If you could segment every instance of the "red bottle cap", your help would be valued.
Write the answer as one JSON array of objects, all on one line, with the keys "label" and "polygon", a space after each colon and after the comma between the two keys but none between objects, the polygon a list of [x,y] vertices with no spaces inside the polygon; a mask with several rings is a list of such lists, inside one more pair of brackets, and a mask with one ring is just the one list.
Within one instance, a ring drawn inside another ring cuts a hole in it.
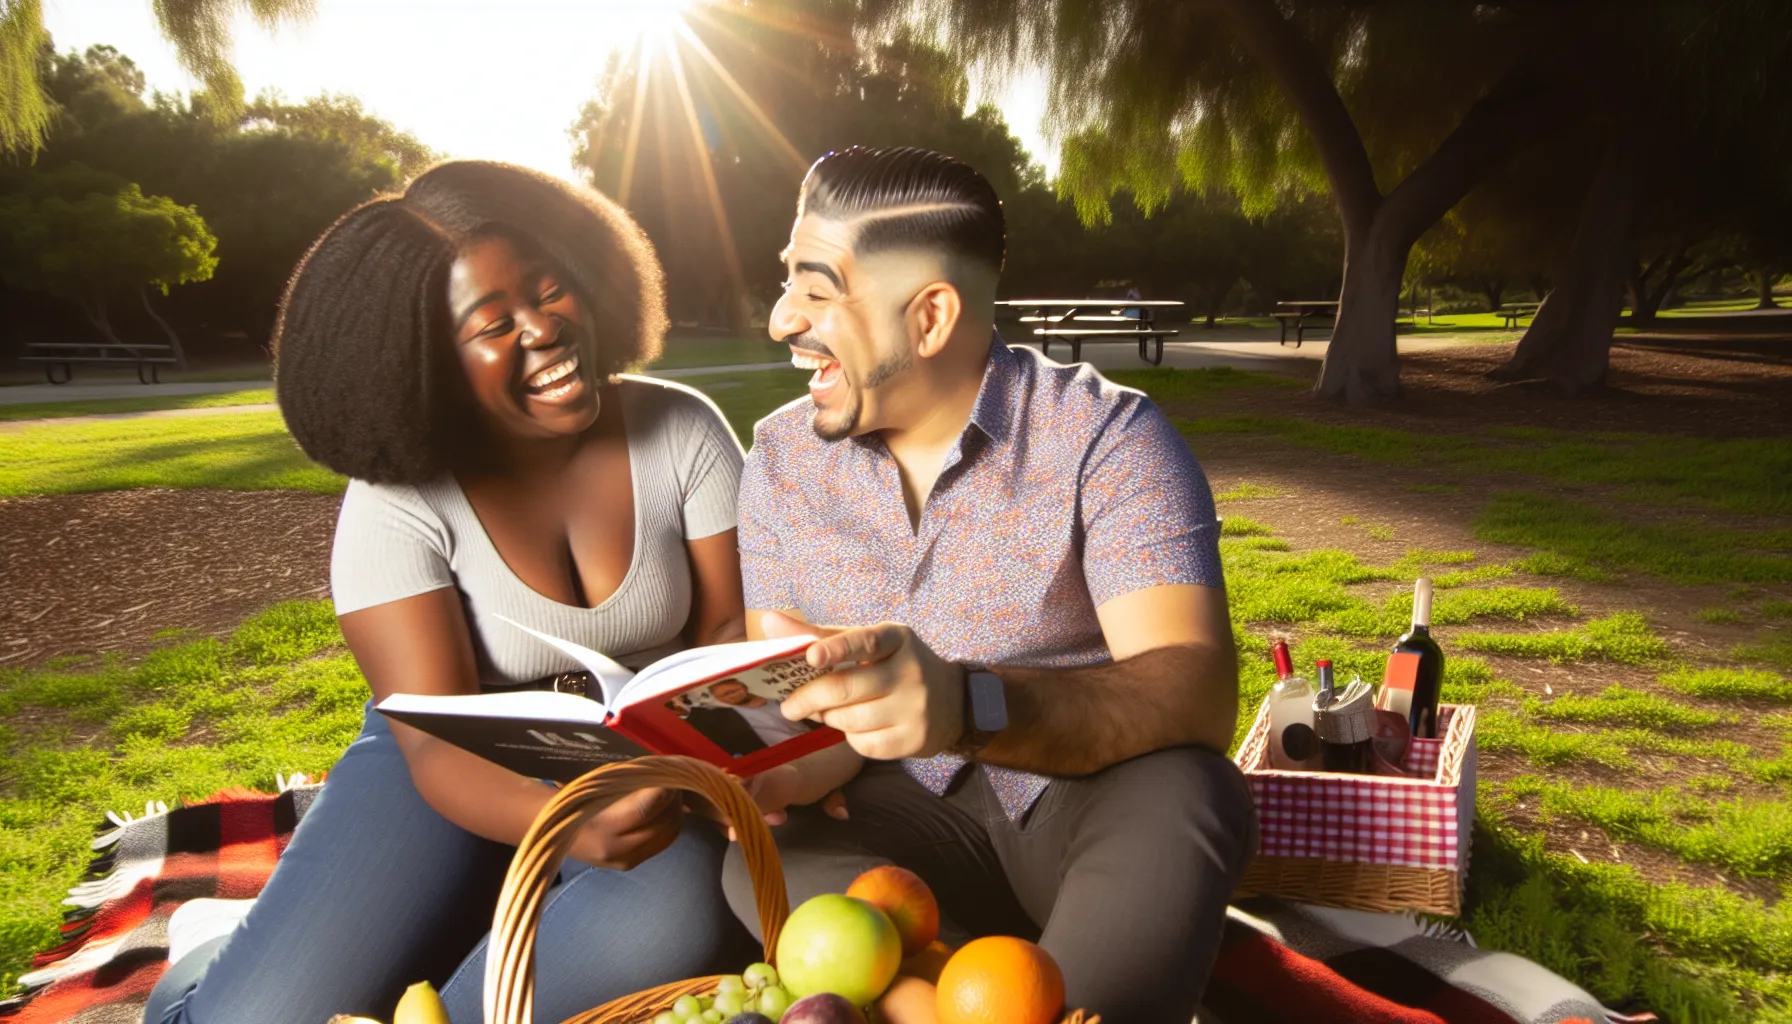
[{"label": "red bottle cap", "polygon": [[1277,679],[1285,679],[1291,677],[1294,671],[1291,656],[1286,642],[1278,640],[1272,645],[1272,651]]},{"label": "red bottle cap", "polygon": [[1321,668],[1328,668],[1332,666],[1332,661],[1328,659],[1316,661],[1316,665]]}]

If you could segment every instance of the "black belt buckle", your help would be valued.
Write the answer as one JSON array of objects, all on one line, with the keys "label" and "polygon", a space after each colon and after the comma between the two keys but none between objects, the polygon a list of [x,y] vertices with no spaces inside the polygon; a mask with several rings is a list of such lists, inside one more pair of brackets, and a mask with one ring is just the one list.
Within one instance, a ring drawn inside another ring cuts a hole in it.
[{"label": "black belt buckle", "polygon": [[562,673],[547,679],[545,688],[554,692],[570,693],[578,696],[590,698],[593,678],[589,671],[575,671]]}]

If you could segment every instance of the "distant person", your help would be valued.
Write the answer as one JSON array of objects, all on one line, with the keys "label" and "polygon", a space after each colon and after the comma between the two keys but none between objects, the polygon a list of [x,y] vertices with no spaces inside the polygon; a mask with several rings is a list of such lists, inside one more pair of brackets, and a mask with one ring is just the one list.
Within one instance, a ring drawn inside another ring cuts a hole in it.
[{"label": "distant person", "polygon": [[[1128,307],[1122,311],[1122,315],[1135,319],[1140,319],[1143,315],[1142,309],[1138,307]],[[1141,300],[1142,296],[1136,286],[1129,286],[1123,297],[1130,300]]]},{"label": "distant person", "polygon": [[[589,190],[507,164],[456,161],[423,173],[401,194],[376,198],[337,220],[301,261],[283,300],[275,335],[277,395],[288,426],[307,456],[350,478],[335,535],[331,585],[342,632],[373,693],[470,694],[486,689],[545,688],[577,665],[497,617],[505,616],[639,666],[684,647],[735,639],[743,631],[734,506],[743,452],[715,405],[686,387],[618,372],[656,356],[666,326],[660,269],[648,240],[617,204]],[[368,709],[363,730],[334,768],[242,925],[175,963],[150,997],[147,1024],[319,1024],[338,1013],[388,1019],[405,986],[425,978],[441,986],[453,1024],[481,1022],[486,931],[515,845],[554,791]],[[687,817],[676,793],[651,789],[614,804],[584,823],[539,920],[535,1020],[553,1023],[633,991],[738,965],[747,948],[719,889],[725,840],[709,822]],[[800,766],[780,775],[779,799],[807,803]]]}]

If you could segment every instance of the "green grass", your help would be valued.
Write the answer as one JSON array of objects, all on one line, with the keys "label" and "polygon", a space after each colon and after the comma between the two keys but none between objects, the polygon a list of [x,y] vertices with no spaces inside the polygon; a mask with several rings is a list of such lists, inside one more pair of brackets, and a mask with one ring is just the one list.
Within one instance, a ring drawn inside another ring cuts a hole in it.
[{"label": "green grass", "polygon": [[1763,618],[1773,620],[1782,620],[1792,618],[1792,601],[1775,599],[1763,600],[1755,609]]},{"label": "green grass", "polygon": [[733,336],[675,330],[666,338],[661,357],[646,368],[646,372],[669,369],[680,369],[713,366],[750,365],[790,361],[789,346],[773,342],[764,331]]},{"label": "green grass", "polygon": [[1265,525],[1249,518],[1236,516],[1226,516],[1221,519],[1221,537],[1265,537],[1271,535],[1272,531]]},{"label": "green grass", "polygon": [[1231,502],[1280,497],[1285,493],[1279,488],[1241,481],[1237,486],[1214,495],[1215,502]]},{"label": "green grass", "polygon": [[1792,672],[1792,638],[1771,636],[1766,636],[1758,642],[1738,645],[1731,650],[1731,655],[1742,660],[1767,664],[1782,672]]},{"label": "green grass", "polygon": [[1392,526],[1387,524],[1370,524],[1365,529],[1367,534],[1373,539],[1385,541],[1389,541],[1395,539],[1395,532]]},{"label": "green grass", "polygon": [[1593,583],[1608,583],[1616,580],[1613,575],[1579,559],[1566,556],[1554,551],[1544,551],[1528,556],[1513,564],[1515,568],[1533,575],[1574,578]]},{"label": "green grass", "polygon": [[1307,386],[1304,382],[1280,375],[1217,366],[1201,368],[1164,368],[1104,371],[1104,376],[1115,383],[1147,392],[1154,401],[1160,405],[1205,397],[1224,391],[1251,388],[1301,388]]},{"label": "green grass", "polygon": [[[19,712],[30,711],[34,726],[7,729],[0,752],[0,991],[7,991],[35,952],[56,945],[64,893],[83,877],[92,852],[88,845],[106,810],[140,810],[148,800],[198,799],[231,785],[272,791],[275,773],[320,773],[330,766],[359,729],[368,689],[341,643],[327,601],[280,604],[249,620],[222,642],[209,638],[158,649],[133,666],[114,659],[88,659],[83,667],[0,672],[0,712],[16,723]],[[81,743],[70,737],[95,731],[99,734]]]},{"label": "green grass", "polygon": [[1507,791],[1520,798],[1536,797],[1543,817],[1568,816],[1602,828],[1612,836],[1664,850],[1685,860],[1708,863],[1740,875],[1792,880],[1792,805],[1779,801],[1740,799],[1714,801],[1707,796],[1690,796],[1676,787],[1642,792],[1600,787],[1579,787],[1523,775],[1508,782]]},{"label": "green grass", "polygon": [[1360,457],[1371,461],[1446,470],[1463,475],[1495,471],[1528,474],[1561,484],[1616,487],[1622,496],[1655,504],[1682,505],[1744,513],[1779,514],[1792,510],[1792,438],[1713,439],[1672,435],[1601,435],[1536,428],[1505,428],[1473,434],[1417,433],[1384,428],[1319,424],[1300,419],[1237,415],[1176,421],[1180,430],[1193,437],[1214,434],[1261,434],[1301,448]]},{"label": "green grass", "polygon": [[1763,583],[1792,581],[1792,557],[1784,553],[1792,546],[1782,534],[1743,532],[1691,521],[1668,523],[1640,523],[1622,519],[1591,505],[1532,494],[1509,493],[1496,495],[1474,521],[1475,537],[1485,541],[1541,548],[1560,559],[1558,575],[1584,575],[1574,568],[1589,565],[1605,571],[1645,571],[1678,583],[1744,582]]},{"label": "green grass", "polygon": [[[243,490],[290,489],[329,493],[340,492],[346,481],[308,461],[291,439],[278,412],[250,412],[183,418],[158,418],[40,425],[0,434],[0,497],[153,487],[211,487]],[[749,443],[754,422],[805,392],[806,375],[793,369],[730,375],[705,375],[682,381],[711,395],[745,445]]]},{"label": "green grass", "polygon": [[0,434],[0,497],[150,487],[210,487],[244,489],[286,488],[327,493],[341,491],[343,479],[309,462],[291,439],[278,412],[225,413],[201,417],[124,420],[36,426]]},{"label": "green grass", "polygon": [[272,387],[206,394],[154,396],[78,401],[0,405],[0,421],[26,420],[175,409],[210,408],[272,403],[275,399]]},{"label": "green grass", "polygon": [[1694,616],[1700,621],[1712,624],[1736,624],[1742,621],[1741,614],[1731,609],[1716,607],[1701,609]]},{"label": "green grass", "polygon": [[1596,658],[1630,664],[1642,664],[1665,657],[1669,646],[1648,627],[1640,615],[1633,612],[1620,612],[1573,629],[1524,634],[1496,633],[1462,633],[1453,637],[1454,644],[1465,649],[1514,657],[1545,658],[1557,663]]},{"label": "green grass", "polygon": [[1756,700],[1792,703],[1792,681],[1771,672],[1744,669],[1716,668],[1695,671],[1683,668],[1662,675],[1659,680],[1664,685],[1701,698],[1723,700]]},{"label": "green grass", "polygon": [[1543,720],[1610,725],[1626,725],[1649,729],[1674,730],[1691,730],[1736,720],[1737,715],[1684,706],[1659,695],[1615,685],[1595,696],[1564,694],[1548,702],[1532,696],[1525,700],[1525,712],[1530,717]]}]

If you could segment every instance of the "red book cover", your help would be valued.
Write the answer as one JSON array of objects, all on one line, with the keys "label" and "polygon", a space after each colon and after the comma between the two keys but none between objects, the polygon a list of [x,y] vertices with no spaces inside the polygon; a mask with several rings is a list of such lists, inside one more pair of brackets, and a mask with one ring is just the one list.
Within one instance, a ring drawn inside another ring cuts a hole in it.
[{"label": "red book cover", "polygon": [[533,691],[463,695],[393,694],[376,707],[381,712],[527,776],[567,782],[602,764],[653,754],[694,756],[744,778],[830,746],[845,738],[834,728],[783,719],[779,702],[824,671],[808,665],[805,653],[816,638],[806,636],[710,646],[677,653],[634,673],[601,654],[512,622],[517,627],[572,657],[592,674],[602,699],[568,693]]}]

